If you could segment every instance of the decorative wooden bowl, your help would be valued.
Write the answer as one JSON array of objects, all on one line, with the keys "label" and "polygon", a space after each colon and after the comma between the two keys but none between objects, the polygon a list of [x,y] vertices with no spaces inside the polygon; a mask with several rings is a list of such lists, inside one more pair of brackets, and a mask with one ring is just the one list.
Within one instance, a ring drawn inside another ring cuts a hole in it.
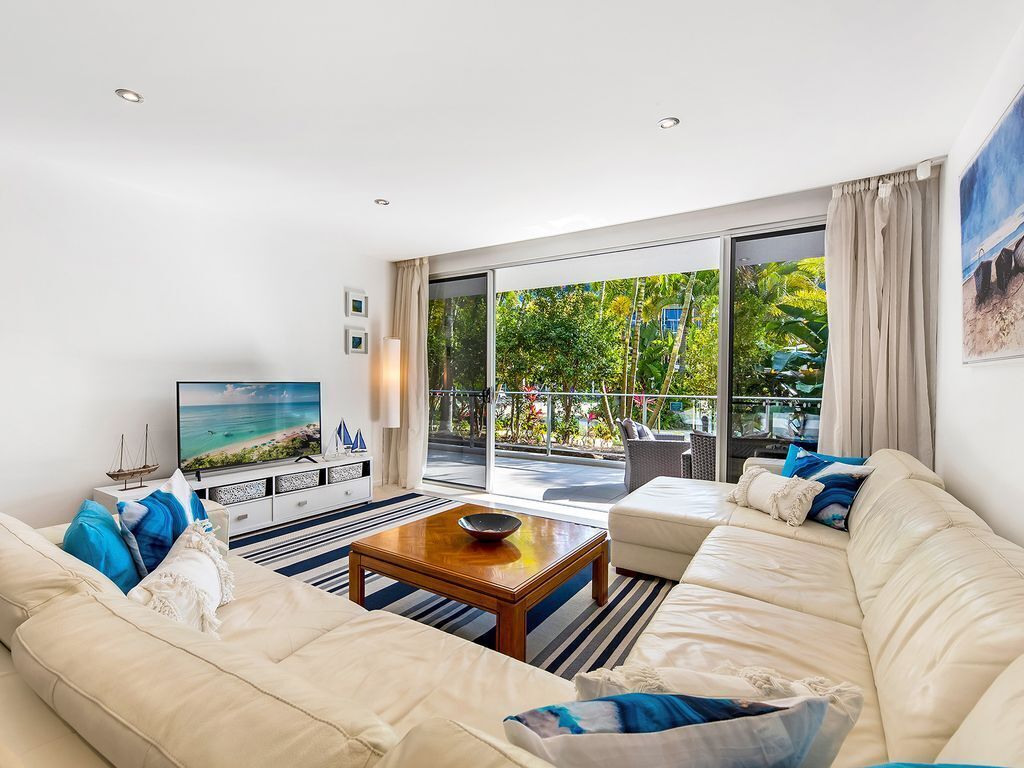
[{"label": "decorative wooden bowl", "polygon": [[501,513],[479,513],[465,516],[458,520],[459,526],[476,539],[481,541],[492,542],[499,541],[509,536],[521,527],[522,522],[512,515]]}]

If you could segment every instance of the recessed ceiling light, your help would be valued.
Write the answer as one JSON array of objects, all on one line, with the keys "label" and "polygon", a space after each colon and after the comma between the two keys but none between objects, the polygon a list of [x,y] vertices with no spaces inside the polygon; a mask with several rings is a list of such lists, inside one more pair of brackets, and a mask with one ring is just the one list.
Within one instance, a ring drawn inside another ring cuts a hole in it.
[{"label": "recessed ceiling light", "polygon": [[390,201],[386,199],[380,198],[376,198],[373,202],[378,205],[382,206],[386,206],[390,204]]},{"label": "recessed ceiling light", "polygon": [[679,125],[680,121],[677,117],[666,117],[661,119],[658,124],[660,128],[665,129],[671,128]]},{"label": "recessed ceiling light", "polygon": [[122,88],[114,90],[116,95],[127,101],[135,103],[140,103],[144,101],[143,95],[133,90]]}]

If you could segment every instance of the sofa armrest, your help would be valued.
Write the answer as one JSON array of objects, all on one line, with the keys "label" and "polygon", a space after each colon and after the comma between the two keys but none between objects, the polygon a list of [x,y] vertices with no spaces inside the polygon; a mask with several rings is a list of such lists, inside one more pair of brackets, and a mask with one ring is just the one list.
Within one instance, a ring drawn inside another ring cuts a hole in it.
[{"label": "sofa armrest", "polygon": [[376,768],[406,768],[410,766],[430,766],[434,768],[552,768],[549,763],[514,745],[451,720],[440,718],[432,718],[422,722],[413,728],[376,764]]},{"label": "sofa armrest", "polygon": [[216,537],[225,544],[228,544],[230,535],[229,526],[229,517],[228,512],[224,506],[219,503],[203,498],[202,503],[210,520],[214,524]]},{"label": "sofa armrest", "polygon": [[745,460],[743,467],[744,472],[754,467],[762,467],[770,472],[774,474],[781,475],[785,463],[785,459],[780,459],[764,457],[750,457]]},{"label": "sofa armrest", "polygon": [[62,547],[64,535],[70,524],[69,522],[36,529],[36,531],[44,537],[49,542],[59,547]]}]

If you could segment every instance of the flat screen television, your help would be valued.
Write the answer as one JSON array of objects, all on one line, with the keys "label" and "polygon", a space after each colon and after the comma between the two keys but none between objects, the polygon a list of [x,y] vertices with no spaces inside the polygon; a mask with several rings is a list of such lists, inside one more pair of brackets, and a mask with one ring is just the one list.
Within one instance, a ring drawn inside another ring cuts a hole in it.
[{"label": "flat screen television", "polygon": [[319,382],[177,382],[177,423],[178,465],[184,472],[224,468],[317,455],[321,453],[321,403]]}]

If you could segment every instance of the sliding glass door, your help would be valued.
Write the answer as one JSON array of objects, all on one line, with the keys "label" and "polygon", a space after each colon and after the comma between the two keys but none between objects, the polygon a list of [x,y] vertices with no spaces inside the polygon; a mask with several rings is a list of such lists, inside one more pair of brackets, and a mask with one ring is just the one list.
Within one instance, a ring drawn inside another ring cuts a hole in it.
[{"label": "sliding glass door", "polygon": [[813,450],[817,444],[828,330],[824,268],[824,227],[818,226],[731,238],[730,261],[730,333],[728,339],[728,429],[719,441],[719,451],[725,443],[726,462],[720,465],[720,479],[734,481],[742,474],[743,463],[750,457],[784,458],[791,443]]},{"label": "sliding glass door", "polygon": [[[828,332],[824,274],[824,226],[816,225],[766,231],[738,230],[701,238],[498,268],[491,272],[431,280],[428,332],[429,440],[425,479],[492,491],[499,494],[603,511],[625,494],[629,419],[669,439],[691,442],[694,477],[736,481],[747,457],[784,457],[791,444],[816,448]],[[677,471],[665,461],[652,470],[637,450],[638,473]]]},{"label": "sliding glass door", "polygon": [[427,348],[428,356],[428,456],[423,479],[483,489],[488,488],[489,445],[491,414],[489,331],[491,312],[490,275],[482,274],[434,280],[430,281]]}]

